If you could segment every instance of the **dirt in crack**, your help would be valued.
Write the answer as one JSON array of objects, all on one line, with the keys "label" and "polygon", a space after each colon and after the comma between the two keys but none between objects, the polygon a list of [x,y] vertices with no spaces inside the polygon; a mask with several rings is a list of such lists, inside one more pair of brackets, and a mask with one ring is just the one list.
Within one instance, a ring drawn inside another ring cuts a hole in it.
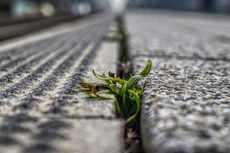
[{"label": "dirt in crack", "polygon": [[116,16],[116,20],[118,28],[118,32],[119,40],[118,38],[119,46],[119,52],[118,61],[119,61],[117,69],[117,75],[121,77],[122,79],[126,79],[129,78],[130,74],[132,71],[132,67],[129,56],[128,40],[128,36],[126,32],[125,26],[125,22],[124,17],[123,15],[118,15],[120,16]]},{"label": "dirt in crack", "polygon": [[137,118],[133,121],[131,123],[127,123],[125,126],[125,131],[124,135],[125,141],[125,153],[144,153],[142,146],[141,136],[140,131],[140,113]]},{"label": "dirt in crack", "polygon": [[[126,30],[126,26],[125,22],[124,15],[120,15],[116,17],[117,25],[118,25],[119,41],[119,62],[117,70],[117,74],[122,78],[125,79],[129,78],[130,74],[132,74],[132,67],[129,56],[128,37]],[[137,117],[131,122],[125,124],[124,136],[125,148],[125,153],[144,153],[142,146],[141,136],[140,125],[141,114],[139,113]]]},{"label": "dirt in crack", "polygon": [[114,99],[116,107],[117,113],[117,118],[123,118],[126,124],[124,132],[125,146],[125,153],[143,153],[141,142],[140,129],[140,119],[141,99],[146,83],[140,84],[138,83],[142,80],[149,74],[151,70],[152,64],[151,60],[148,61],[144,69],[138,74],[132,75],[132,69],[129,58],[128,41],[127,34],[125,29],[125,25],[123,15],[116,17],[118,28],[118,39],[120,48],[119,49],[119,60],[118,58],[119,63],[117,71],[117,75],[114,73],[110,72],[107,74],[98,74],[93,70],[93,75],[101,81],[101,83],[92,83],[81,81],[80,86],[81,84],[81,90],[86,92],[87,95],[92,98]]}]

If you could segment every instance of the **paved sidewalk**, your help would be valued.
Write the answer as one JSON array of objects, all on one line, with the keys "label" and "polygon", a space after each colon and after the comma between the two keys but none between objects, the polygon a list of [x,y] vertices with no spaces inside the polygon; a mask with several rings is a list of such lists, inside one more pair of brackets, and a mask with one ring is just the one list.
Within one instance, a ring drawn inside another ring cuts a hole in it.
[{"label": "paved sidewalk", "polygon": [[104,42],[103,38],[107,33],[113,24],[112,17],[105,15],[98,15],[87,19],[65,24],[58,27],[49,29],[43,32],[32,34],[19,40],[5,42],[0,48],[0,149],[0,153],[102,153],[121,153],[123,150],[123,123],[115,118],[116,116],[114,102],[110,100],[95,100],[87,98],[82,94],[76,91],[81,78],[93,82],[92,68],[99,72],[116,71],[117,49],[117,44],[113,42]]},{"label": "paved sidewalk", "polygon": [[148,58],[153,61],[154,67],[148,79],[148,85],[143,97],[141,129],[142,133],[143,145],[147,153],[229,153],[230,147],[230,66],[230,21],[224,17],[213,15],[202,15],[187,13],[142,11],[131,11],[127,12],[127,28],[129,35],[130,43],[131,57],[135,71],[141,70]]}]

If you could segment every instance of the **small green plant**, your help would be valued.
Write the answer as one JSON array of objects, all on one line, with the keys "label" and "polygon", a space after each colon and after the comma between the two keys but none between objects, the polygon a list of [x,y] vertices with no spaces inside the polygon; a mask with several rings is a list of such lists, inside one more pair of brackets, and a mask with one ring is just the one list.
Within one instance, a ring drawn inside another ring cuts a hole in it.
[{"label": "small green plant", "polygon": [[129,79],[125,80],[118,77],[113,73],[109,72],[107,76],[104,74],[97,74],[93,69],[93,74],[99,79],[103,81],[103,83],[90,83],[82,81],[81,80],[80,86],[81,84],[81,90],[87,93],[88,96],[93,98],[114,99],[118,115],[122,117],[128,122],[133,121],[139,113],[140,112],[141,100],[142,94],[146,85],[146,81],[142,86],[138,83],[142,80],[149,74],[152,66],[152,61],[148,60],[147,64],[143,71],[139,74],[131,76]]}]

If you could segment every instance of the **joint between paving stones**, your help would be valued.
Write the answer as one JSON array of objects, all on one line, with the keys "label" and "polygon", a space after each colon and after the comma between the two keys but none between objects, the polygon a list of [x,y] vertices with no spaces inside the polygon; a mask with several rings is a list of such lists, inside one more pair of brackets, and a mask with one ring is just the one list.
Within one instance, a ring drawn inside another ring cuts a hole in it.
[{"label": "joint between paving stones", "polygon": [[[133,72],[132,59],[130,55],[129,44],[129,36],[126,27],[125,16],[124,14],[120,14],[115,17],[118,29],[118,44],[119,42],[118,57],[117,74],[120,78],[124,79],[128,79]],[[125,150],[129,153],[129,152],[136,153],[144,153],[140,134],[141,134],[140,129],[140,125],[141,113],[139,113],[135,120],[130,123],[126,123],[124,132],[125,146]],[[130,133],[134,132],[137,136],[137,141],[136,140],[132,140],[130,141],[127,137]],[[131,128],[132,132],[130,130]],[[138,140],[138,143],[135,142],[137,142]]]}]

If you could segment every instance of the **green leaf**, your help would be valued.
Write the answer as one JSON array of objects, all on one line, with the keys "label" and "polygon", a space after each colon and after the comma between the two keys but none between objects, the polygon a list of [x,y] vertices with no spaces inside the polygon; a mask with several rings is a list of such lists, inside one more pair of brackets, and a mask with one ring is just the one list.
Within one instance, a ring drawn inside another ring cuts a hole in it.
[{"label": "green leaf", "polygon": [[101,98],[106,99],[115,99],[115,97],[113,93],[109,90],[103,90],[98,92],[97,91],[97,95]]},{"label": "green leaf", "polygon": [[93,72],[94,76],[101,80],[106,81],[112,81],[120,83],[126,82],[126,81],[121,79],[117,77],[114,77],[116,78],[106,76],[103,74],[104,75],[97,74],[93,69]]},{"label": "green leaf", "polygon": [[140,74],[141,76],[145,77],[150,73],[152,66],[152,61],[150,60],[148,60],[146,67],[144,69]]},{"label": "green leaf", "polygon": [[[125,96],[127,89],[127,83],[125,83],[127,82],[123,83],[122,87],[119,93],[119,96],[118,97],[120,101],[124,104],[126,103],[126,97],[125,99],[124,96]],[[124,99],[125,101],[123,101]]]},{"label": "green leaf", "polygon": [[109,78],[110,77],[105,76],[104,74],[102,75],[96,73],[95,70],[92,70],[93,73],[95,77],[96,77],[101,80],[105,80]]},{"label": "green leaf", "polygon": [[135,113],[129,117],[126,121],[126,122],[130,122],[135,119],[138,114],[140,110],[140,106],[141,102],[140,104],[140,98],[138,94],[132,90],[128,90],[128,93],[133,94],[134,98],[135,96],[136,109]]},{"label": "green leaf", "polygon": [[134,88],[141,79],[142,79],[144,78],[140,75],[135,75],[133,76],[129,79],[127,84],[127,88],[130,89]]},{"label": "green leaf", "polygon": [[121,109],[118,101],[116,97],[115,102],[116,108],[118,113],[121,113]]},{"label": "green leaf", "polygon": [[86,93],[86,96],[90,98],[97,98],[98,96],[92,93]]},{"label": "green leaf", "polygon": [[131,74],[129,79],[128,80],[124,80],[118,77],[113,73],[109,72],[107,77],[105,74],[97,74],[93,69],[93,74],[104,83],[89,83],[82,81],[80,83],[82,91],[86,92],[87,93],[89,97],[93,98],[110,99],[114,99],[116,108],[118,114],[123,117],[126,121],[126,122],[130,122],[134,120],[140,112],[141,100],[140,100],[142,96],[144,89],[146,85],[146,81],[142,86],[138,84],[141,80],[149,74],[151,70],[152,64],[151,60],[148,60],[148,61],[144,69],[141,73],[137,75],[133,75]]},{"label": "green leaf", "polygon": [[110,84],[109,87],[112,92],[117,95],[119,94],[119,89],[116,88],[116,85],[112,84]]}]

